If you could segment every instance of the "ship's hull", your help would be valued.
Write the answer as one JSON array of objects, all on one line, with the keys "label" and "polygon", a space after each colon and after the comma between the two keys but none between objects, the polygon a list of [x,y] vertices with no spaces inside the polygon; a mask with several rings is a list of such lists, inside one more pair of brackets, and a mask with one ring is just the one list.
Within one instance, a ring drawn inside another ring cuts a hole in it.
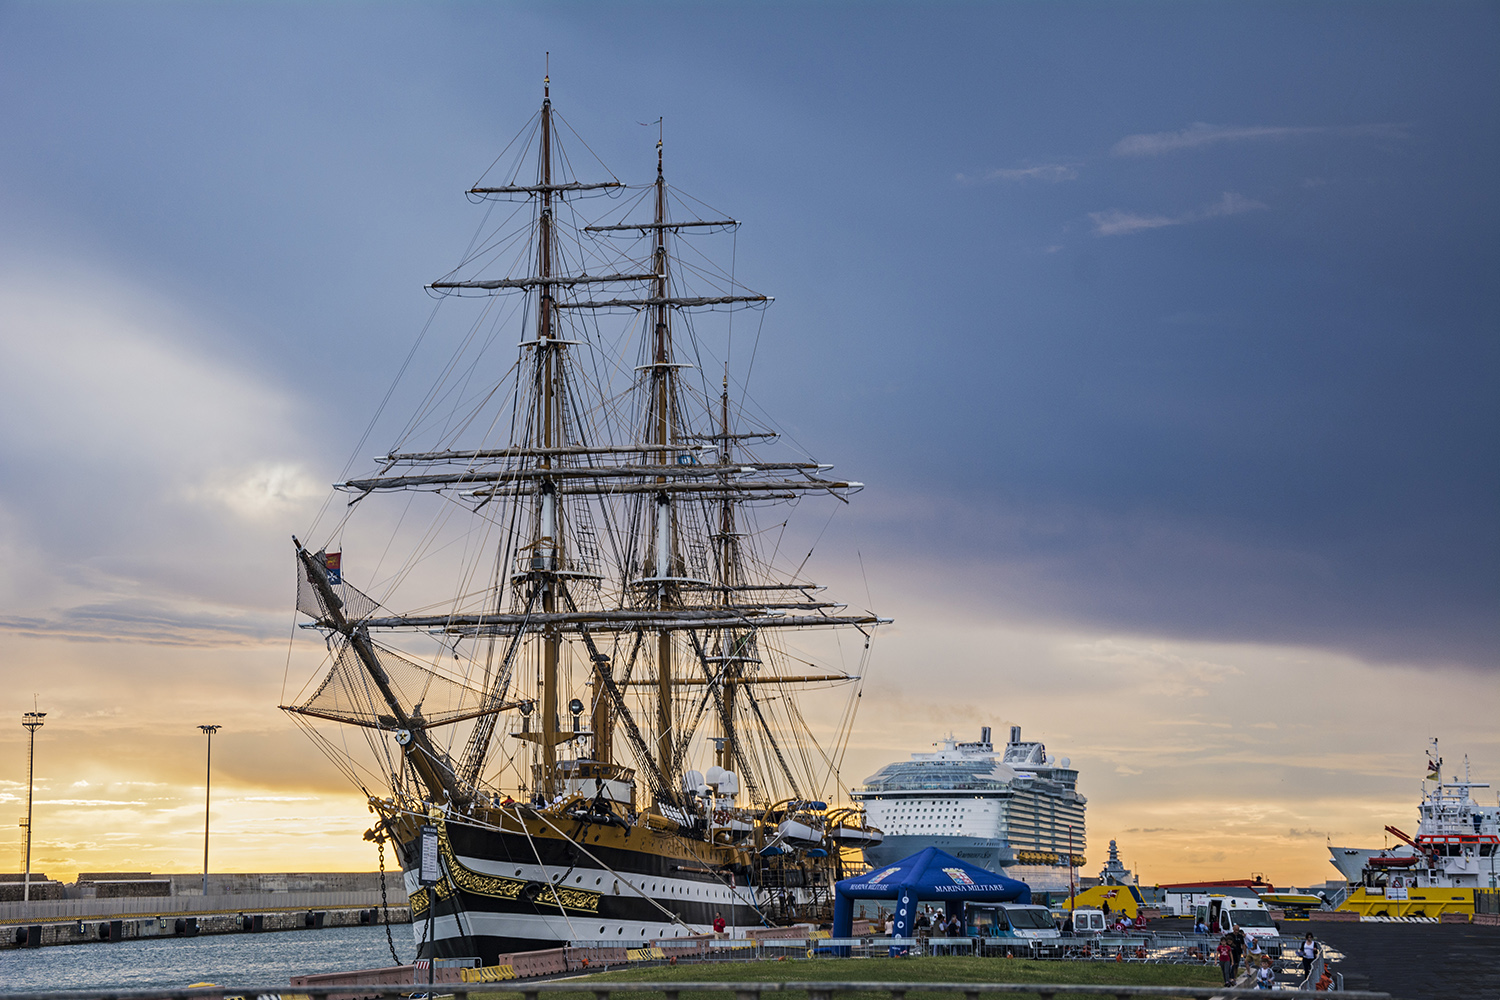
[{"label": "ship's hull", "polygon": [[887,835],[879,845],[864,848],[864,859],[872,868],[894,864],[930,846],[935,847],[968,863],[997,873],[1016,862],[1015,853],[1005,841],[997,838],[962,837],[958,836]]},{"label": "ship's hull", "polygon": [[[755,891],[729,874],[716,874],[683,838],[666,836],[644,828],[631,831],[574,823],[562,827],[570,836],[515,832],[453,821],[442,824],[443,881],[431,891],[418,884],[416,844],[409,840],[404,846],[406,886],[412,901],[412,933],[419,957],[478,958],[488,966],[503,954],[586,943],[629,945],[711,931],[716,914],[734,928],[761,924]],[[430,897],[437,897],[429,919]]]},{"label": "ship's hull", "polygon": [[1347,882],[1357,882],[1361,880],[1363,870],[1371,858],[1378,855],[1409,856],[1414,853],[1407,849],[1397,851],[1377,848],[1363,849],[1329,846],[1331,861]]},{"label": "ship's hull", "polygon": [[1398,895],[1385,889],[1359,886],[1337,908],[1342,911],[1351,912],[1370,917],[1417,917],[1434,919],[1446,914],[1473,914],[1476,910],[1474,889],[1444,887],[1410,888]]}]

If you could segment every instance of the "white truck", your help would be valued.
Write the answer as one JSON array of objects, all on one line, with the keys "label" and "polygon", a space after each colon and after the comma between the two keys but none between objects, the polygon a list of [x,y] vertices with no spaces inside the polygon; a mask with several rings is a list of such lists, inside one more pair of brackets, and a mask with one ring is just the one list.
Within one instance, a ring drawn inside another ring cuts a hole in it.
[{"label": "white truck", "polygon": [[1236,896],[1210,895],[1206,902],[1196,907],[1196,920],[1206,925],[1211,935],[1231,934],[1237,929],[1242,930],[1246,939],[1260,939],[1260,948],[1275,957],[1280,955],[1279,939],[1281,931],[1271,917],[1269,908],[1262,900]]}]

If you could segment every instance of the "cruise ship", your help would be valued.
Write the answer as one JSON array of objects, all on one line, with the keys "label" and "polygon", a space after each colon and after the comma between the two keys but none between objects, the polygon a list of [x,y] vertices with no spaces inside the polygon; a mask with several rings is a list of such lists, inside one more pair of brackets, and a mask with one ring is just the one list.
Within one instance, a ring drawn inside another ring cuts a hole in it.
[{"label": "cruise ship", "polygon": [[885,832],[882,843],[865,848],[865,859],[871,866],[891,864],[933,845],[967,862],[1026,881],[1035,891],[1067,890],[1070,867],[1084,866],[1086,798],[1076,791],[1078,772],[1071,768],[1069,759],[1050,756],[1042,742],[1021,740],[1021,727],[1011,726],[1009,741],[1001,751],[992,745],[991,727],[985,726],[976,742],[962,742],[950,736],[936,744],[936,752],[912,754],[911,759],[886,765],[850,793],[864,807],[868,824]]}]

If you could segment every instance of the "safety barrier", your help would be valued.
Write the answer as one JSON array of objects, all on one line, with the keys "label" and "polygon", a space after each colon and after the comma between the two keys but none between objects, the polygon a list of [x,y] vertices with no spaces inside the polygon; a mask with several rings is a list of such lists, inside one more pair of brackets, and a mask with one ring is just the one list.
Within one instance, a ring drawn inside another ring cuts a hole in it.
[{"label": "safety barrier", "polygon": [[516,975],[521,978],[555,975],[570,971],[567,963],[566,948],[557,948],[530,952],[516,953],[501,957],[502,961],[513,966]]},{"label": "safety barrier", "polygon": [[517,975],[513,966],[509,964],[461,969],[460,978],[462,982],[498,982],[516,979]]},{"label": "safety barrier", "polygon": [[[718,982],[620,982],[590,979],[540,983],[484,982],[444,983],[442,993],[464,1000],[475,994],[515,994],[523,1000],[539,1000],[540,993],[592,995],[597,1000],[611,1000],[612,993],[661,993],[672,999],[687,991],[726,994],[738,1000],[777,1000],[780,993],[806,994],[807,1000],[833,1000],[838,994],[852,992],[886,994],[894,1000],[909,999],[913,994],[962,992],[967,1000],[1012,994],[1031,994],[1049,1000],[1059,997],[1107,994],[1123,1000],[1136,997],[1179,998],[1183,1000],[1213,1000],[1217,998],[1255,998],[1264,992],[1243,988],[1087,984],[809,981],[732,983]],[[252,997],[262,1000],[323,1000],[350,995],[350,986],[297,986],[294,993],[281,986],[259,987],[237,984],[210,988],[7,993],[6,1000],[241,1000]],[[360,983],[360,996],[382,1000],[398,1000],[411,994],[412,984]],[[1287,1000],[1316,1000],[1327,995],[1303,990],[1282,990],[1276,995]],[[1389,1000],[1389,994],[1363,991],[1342,992],[1343,1000]]]},{"label": "safety barrier", "polygon": [[606,969],[612,966],[626,964],[628,948],[614,946],[592,945],[594,946],[576,946],[565,949],[565,959],[569,971],[592,970]]}]

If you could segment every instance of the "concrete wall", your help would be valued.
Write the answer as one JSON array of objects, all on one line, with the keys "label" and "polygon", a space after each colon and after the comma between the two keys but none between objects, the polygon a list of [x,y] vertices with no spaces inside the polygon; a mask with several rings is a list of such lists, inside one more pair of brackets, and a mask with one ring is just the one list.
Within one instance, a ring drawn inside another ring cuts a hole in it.
[{"label": "concrete wall", "polygon": [[[210,874],[208,881],[208,895],[286,892],[338,892],[379,891],[379,872],[334,872],[330,873],[232,873]],[[171,895],[203,895],[203,875],[198,873],[149,876],[155,879],[168,879],[171,883]],[[386,879],[388,888],[403,894],[401,874],[398,870],[387,872]]]},{"label": "concrete wall", "polygon": [[[188,936],[198,934],[250,933],[307,929],[311,926],[332,927],[355,926],[371,922],[370,909],[302,909],[269,911],[246,907],[243,912],[223,912],[185,916],[98,918],[49,923],[40,918],[0,924],[0,949],[119,941],[142,938]],[[391,907],[391,923],[410,922],[409,908]],[[378,909],[373,915],[375,924],[381,921]]]},{"label": "concrete wall", "polygon": [[[35,900],[46,900],[61,899],[65,897],[67,887],[62,883],[50,880],[40,881],[34,875],[30,885],[30,899]],[[0,881],[0,902],[11,901],[21,901],[26,895],[26,884],[23,878],[10,882]]]},{"label": "concrete wall", "polygon": [[[380,907],[381,900],[379,890],[372,892],[253,893],[226,895],[53,900],[28,904],[17,902],[0,903],[0,925],[85,920],[116,919],[127,917],[175,917],[181,915],[346,909]],[[392,885],[387,899],[392,907],[407,906],[406,894]]]}]

